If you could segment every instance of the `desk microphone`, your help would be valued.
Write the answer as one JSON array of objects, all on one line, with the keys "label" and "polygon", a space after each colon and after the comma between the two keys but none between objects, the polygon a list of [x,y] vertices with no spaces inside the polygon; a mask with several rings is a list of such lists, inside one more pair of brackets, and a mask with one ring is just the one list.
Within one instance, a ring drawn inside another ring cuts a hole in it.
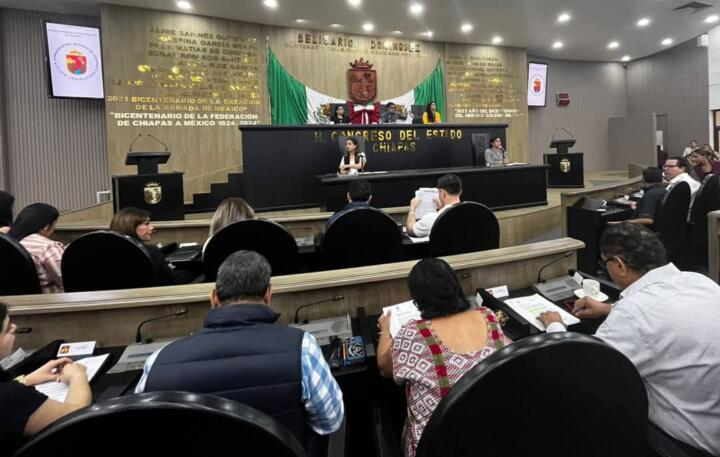
[{"label": "desk microphone", "polygon": [[157,317],[148,319],[141,322],[138,326],[136,332],[135,342],[140,344],[147,343],[151,343],[153,339],[149,338],[143,340],[142,335],[142,327],[147,323],[158,320],[168,318],[184,315],[188,312],[186,308],[182,308],[175,311],[171,314],[164,315]]},{"label": "desk microphone", "polygon": [[132,152],[132,148],[134,145],[139,139],[142,135],[142,133],[139,133],[137,137],[132,141],[129,147],[129,152]]},{"label": "desk microphone", "polygon": [[566,258],[571,256],[575,252],[571,251],[566,253],[561,256],[556,258],[550,262],[541,267],[538,272],[537,279],[536,283],[546,283],[545,279],[542,278],[542,274],[545,269],[550,266]]},{"label": "desk microphone", "polygon": [[[310,303],[298,307],[295,313],[293,322],[295,324],[299,324],[299,311],[305,308],[328,302],[335,301],[344,300],[344,295],[340,294],[329,298]],[[307,320],[304,320],[303,323],[307,323]]]},{"label": "desk microphone", "polygon": [[151,134],[147,134],[147,136],[153,139],[165,147],[165,152],[169,152],[169,150],[167,144],[157,138]]}]

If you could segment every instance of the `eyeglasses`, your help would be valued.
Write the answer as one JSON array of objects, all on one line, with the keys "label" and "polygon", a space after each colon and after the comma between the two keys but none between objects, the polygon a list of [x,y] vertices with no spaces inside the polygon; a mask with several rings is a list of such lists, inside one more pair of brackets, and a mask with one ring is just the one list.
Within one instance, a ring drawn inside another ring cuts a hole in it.
[{"label": "eyeglasses", "polygon": [[611,257],[606,259],[602,258],[598,260],[598,263],[601,268],[606,269],[607,269],[607,263],[611,261],[622,261],[623,263],[627,263],[623,258],[616,256]]},{"label": "eyeglasses", "polygon": [[666,164],[662,167],[665,168],[678,168],[678,165],[670,165]]}]

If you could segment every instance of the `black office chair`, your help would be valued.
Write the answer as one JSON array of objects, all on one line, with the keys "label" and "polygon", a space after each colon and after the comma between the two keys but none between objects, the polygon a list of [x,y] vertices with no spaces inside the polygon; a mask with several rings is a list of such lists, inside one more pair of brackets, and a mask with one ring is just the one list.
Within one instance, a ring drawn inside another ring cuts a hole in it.
[{"label": "black office chair", "polygon": [[158,275],[150,256],[140,242],[126,235],[107,230],[86,233],[74,241],[66,248],[62,258],[61,267],[65,292],[111,290],[159,286]]},{"label": "black office chair", "polygon": [[328,226],[322,240],[321,248],[324,263],[328,269],[346,268],[395,262],[402,260],[402,235],[397,225],[393,219],[381,210],[373,208],[354,208],[342,214]]},{"label": "black office chair", "polygon": [[707,269],[708,265],[708,227],[707,214],[713,211],[720,210],[720,176],[714,175],[706,180],[696,195],[690,210],[690,230],[692,250],[692,260],[693,266],[697,266],[703,269]]},{"label": "black office chair", "polygon": [[287,429],[265,414],[249,407],[217,396],[179,392],[155,392],[116,398],[96,404],[67,416],[45,429],[18,450],[14,457],[46,457],[50,455],[72,455],[76,457],[88,457],[107,454],[128,456],[135,455],[195,455],[202,456],[225,455],[233,452],[239,455],[249,455],[287,457],[304,457],[306,453],[295,437]]},{"label": "black office chair", "polygon": [[411,105],[411,111],[413,115],[413,118],[412,123],[415,124],[423,124],[423,114],[426,110],[426,106],[424,105]]},{"label": "black office chair", "polygon": [[444,211],[436,220],[431,230],[430,237],[430,247],[431,255],[436,257],[499,248],[499,225],[497,219],[491,210],[482,204],[474,202],[461,202]]},{"label": "black office chair", "polygon": [[226,226],[213,236],[207,244],[203,257],[206,281],[210,282],[216,279],[217,271],[224,260],[233,253],[242,250],[249,250],[257,252],[265,257],[271,265],[273,275],[280,275],[296,273],[298,268],[298,250],[296,242],[292,235],[284,228],[275,222],[255,219],[239,221]]},{"label": "black office chair", "polygon": [[685,182],[680,182],[673,187],[658,210],[658,219],[655,223],[655,229],[659,234],[660,238],[667,250],[668,260],[683,268],[687,267],[690,263],[690,253],[689,232],[687,220],[689,207],[691,199],[691,193],[689,185]]},{"label": "black office chair", "polygon": [[417,450],[417,457],[457,457],[485,455],[525,456],[548,452],[557,457],[634,457],[644,455],[648,405],[643,381],[632,362],[616,350],[594,337],[576,333],[539,334],[514,343],[491,355],[463,376],[438,405],[425,428]]},{"label": "black office chair", "polygon": [[658,427],[653,422],[648,422],[647,438],[648,450],[646,457],[713,457],[712,455],[702,450],[695,448],[680,441],[672,437]]},{"label": "black office chair", "polygon": [[473,164],[477,167],[486,167],[485,151],[490,145],[490,134],[484,133],[472,133],[471,136],[471,143],[473,154]]},{"label": "black office chair", "polygon": [[5,235],[0,235],[0,259],[2,259],[2,267],[0,267],[0,296],[11,295],[40,294],[41,290],[37,273],[32,257],[18,241]]}]

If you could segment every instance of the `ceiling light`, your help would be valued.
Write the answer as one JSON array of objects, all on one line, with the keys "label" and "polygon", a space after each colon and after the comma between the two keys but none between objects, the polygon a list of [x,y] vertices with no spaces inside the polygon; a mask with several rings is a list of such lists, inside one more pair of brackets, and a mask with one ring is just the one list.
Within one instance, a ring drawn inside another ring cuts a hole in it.
[{"label": "ceiling light", "polygon": [[503,38],[500,36],[494,36],[491,41],[493,45],[494,44],[500,44],[503,42]]},{"label": "ceiling light", "polygon": [[277,0],[263,0],[263,5],[268,8],[274,9],[278,7],[278,5]]},{"label": "ceiling light", "polygon": [[557,21],[561,23],[563,23],[567,22],[571,20],[571,15],[568,13],[562,13],[557,17]]},{"label": "ceiling light", "polygon": [[422,33],[422,35],[428,38],[432,38],[433,36],[433,31],[429,30],[427,31]]},{"label": "ceiling light", "polygon": [[329,27],[334,28],[341,28],[342,26],[343,25],[336,23],[332,23],[334,24],[330,24]]},{"label": "ceiling light", "polygon": [[190,2],[183,0],[181,0],[176,2],[177,7],[181,9],[186,10],[192,9],[192,6]]},{"label": "ceiling light", "polygon": [[349,5],[355,8],[357,8],[361,6],[362,2],[362,0],[347,0]]},{"label": "ceiling light", "polygon": [[305,19],[299,18],[295,20],[296,23],[303,24],[309,22]]},{"label": "ceiling light", "polygon": [[564,45],[562,41],[556,41],[552,44],[552,48],[555,49],[560,49],[564,47]]},{"label": "ceiling light", "polygon": [[621,44],[617,41],[611,41],[607,46],[608,49],[617,49],[620,45]]},{"label": "ceiling light", "polygon": [[466,23],[461,25],[461,30],[463,33],[468,33],[472,31],[473,29],[473,25],[468,23]]},{"label": "ceiling light", "polygon": [[409,9],[410,13],[416,16],[421,15],[424,11],[424,5],[420,3],[414,3],[410,5]]},{"label": "ceiling light", "polygon": [[664,46],[670,46],[675,41],[671,38],[666,38],[662,40],[661,43]]},{"label": "ceiling light", "polygon": [[649,18],[642,18],[638,20],[636,24],[639,27],[645,27],[649,25],[651,21]]},{"label": "ceiling light", "polygon": [[631,60],[631,56],[627,55],[626,55],[621,58],[622,63],[623,62],[627,62]]},{"label": "ceiling light", "polygon": [[404,33],[400,30],[395,30],[390,32],[393,34],[398,35],[400,35]]},{"label": "ceiling light", "polygon": [[363,30],[367,32],[370,32],[374,30],[374,24],[370,23],[364,23],[362,26]]},{"label": "ceiling light", "polygon": [[717,22],[720,18],[718,15],[711,15],[707,17],[706,18],[704,21],[706,23],[713,23]]}]

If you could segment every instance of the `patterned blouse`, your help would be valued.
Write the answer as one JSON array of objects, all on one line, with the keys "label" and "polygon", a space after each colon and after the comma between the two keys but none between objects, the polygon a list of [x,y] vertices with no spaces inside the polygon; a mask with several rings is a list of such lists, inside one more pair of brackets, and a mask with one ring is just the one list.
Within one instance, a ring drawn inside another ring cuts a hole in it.
[{"label": "patterned blouse", "polygon": [[483,306],[476,310],[483,313],[487,327],[488,338],[484,347],[477,351],[468,353],[456,353],[447,348],[435,333],[429,320],[412,321],[405,324],[394,338],[392,344],[393,378],[399,386],[405,383],[408,409],[408,417],[403,435],[405,456],[414,457],[422,433],[437,405],[455,383],[468,371],[488,356],[511,342],[503,333],[492,311]]}]

